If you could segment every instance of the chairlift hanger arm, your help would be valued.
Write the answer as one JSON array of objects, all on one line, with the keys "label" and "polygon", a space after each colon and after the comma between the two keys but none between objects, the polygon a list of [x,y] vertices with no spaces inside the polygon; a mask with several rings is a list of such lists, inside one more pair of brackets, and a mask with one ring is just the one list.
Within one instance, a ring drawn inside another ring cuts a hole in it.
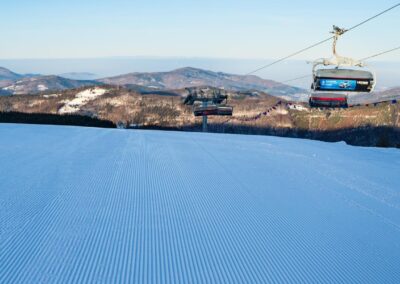
[{"label": "chairlift hanger arm", "polygon": [[364,67],[365,65],[362,61],[356,60],[348,57],[344,57],[337,54],[337,45],[338,41],[342,35],[348,31],[348,30],[339,27],[335,25],[334,24],[333,29],[330,33],[334,34],[333,39],[333,46],[332,44],[333,57],[329,58],[325,58],[317,59],[317,60],[313,62],[313,74],[315,74],[315,71],[317,67],[321,65],[326,66],[336,66],[337,68],[345,66],[350,67]]}]

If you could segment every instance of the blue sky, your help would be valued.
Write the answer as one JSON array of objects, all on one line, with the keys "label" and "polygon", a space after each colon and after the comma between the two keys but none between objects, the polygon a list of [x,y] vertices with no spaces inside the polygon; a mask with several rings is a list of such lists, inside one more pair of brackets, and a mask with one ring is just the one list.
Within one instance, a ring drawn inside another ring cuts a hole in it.
[{"label": "blue sky", "polygon": [[[396,4],[397,0],[374,1],[319,1],[290,1],[286,0],[274,1],[257,0],[243,1],[226,0],[214,1],[209,0],[197,1],[159,1],[96,0],[76,1],[38,0],[34,1],[22,0],[7,1],[2,0],[0,6],[0,16],[2,20],[0,31],[2,41],[0,47],[0,59],[41,58],[77,58],[119,56],[161,56],[236,58],[278,58],[326,37],[332,24],[349,27],[376,13]],[[347,35],[341,41],[339,49],[343,54],[360,58],[399,45],[398,30],[400,26],[400,7]],[[311,59],[329,55],[331,47],[327,44],[296,57],[296,59]],[[382,56],[381,60],[393,60],[400,61],[400,53]]]}]

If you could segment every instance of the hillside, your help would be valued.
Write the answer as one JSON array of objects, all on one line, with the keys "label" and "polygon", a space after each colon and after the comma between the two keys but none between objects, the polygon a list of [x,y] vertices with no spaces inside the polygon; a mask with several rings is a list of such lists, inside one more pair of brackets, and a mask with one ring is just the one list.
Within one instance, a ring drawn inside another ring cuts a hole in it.
[{"label": "hillside", "polygon": [[109,78],[101,79],[100,81],[107,84],[116,85],[127,85],[131,84],[143,86],[155,89],[160,89],[164,90],[173,89],[179,89],[198,86],[209,86],[221,88],[234,91],[244,91],[255,90],[265,92],[275,96],[302,93],[303,90],[276,82],[271,80],[266,80],[256,76],[246,76],[223,73],[224,72],[215,72],[199,69],[187,67],[168,72],[144,73],[132,73]]},{"label": "hillside", "polygon": [[302,140],[268,137],[147,131],[127,131],[48,126],[35,126],[4,124],[0,126],[0,147],[4,163],[0,163],[1,181],[0,201],[0,283],[75,283],[80,282],[135,283],[223,283],[307,282],[312,283],[344,282],[369,283],[399,283],[400,235],[399,168],[400,154],[398,150],[369,149]]},{"label": "hillside", "polygon": [[[348,109],[310,109],[307,104],[289,102],[270,95],[258,92],[247,93],[237,92],[229,92],[228,104],[234,107],[233,117],[213,117],[209,119],[210,131],[253,134],[275,135],[332,141],[344,141],[353,145],[371,146],[400,147],[400,103],[387,102],[365,106],[355,106]],[[116,123],[121,122],[139,128],[147,128],[193,130],[199,130],[201,118],[194,118],[192,107],[183,105],[183,99],[188,93],[184,90],[176,90],[172,92],[165,92],[157,91],[140,93],[136,90],[110,86],[99,86],[62,91],[55,93],[48,92],[41,95],[25,95],[5,97],[0,97],[0,112],[12,112],[52,114],[70,114],[81,115],[98,118]]]}]

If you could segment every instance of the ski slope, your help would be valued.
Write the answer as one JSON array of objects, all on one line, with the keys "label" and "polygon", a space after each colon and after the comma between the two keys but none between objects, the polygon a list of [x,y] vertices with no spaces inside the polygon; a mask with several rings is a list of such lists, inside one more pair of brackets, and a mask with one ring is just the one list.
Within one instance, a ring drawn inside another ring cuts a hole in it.
[{"label": "ski slope", "polygon": [[0,283],[268,283],[272,282],[319,283],[400,283],[400,151],[393,149],[359,148],[339,143],[334,144],[312,141],[271,137],[149,131],[133,131],[71,127],[0,124]]}]

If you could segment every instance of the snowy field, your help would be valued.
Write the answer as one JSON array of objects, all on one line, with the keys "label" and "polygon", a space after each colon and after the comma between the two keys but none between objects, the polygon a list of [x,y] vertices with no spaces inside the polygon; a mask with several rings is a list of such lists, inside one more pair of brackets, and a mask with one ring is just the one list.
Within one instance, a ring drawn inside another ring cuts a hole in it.
[{"label": "snowy field", "polygon": [[120,283],[126,282],[149,283],[266,283],[270,282],[323,283],[400,283],[400,151],[392,149],[360,148],[338,143],[334,144],[312,141],[270,137],[146,131],[110,130],[70,127],[0,124],[0,283]]}]

